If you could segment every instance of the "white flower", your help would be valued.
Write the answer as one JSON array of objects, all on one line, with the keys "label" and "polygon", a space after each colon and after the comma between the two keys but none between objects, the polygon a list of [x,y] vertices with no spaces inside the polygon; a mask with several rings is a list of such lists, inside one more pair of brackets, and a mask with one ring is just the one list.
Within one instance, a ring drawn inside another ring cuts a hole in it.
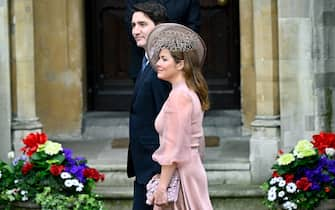
[{"label": "white flower", "polygon": [[28,193],[28,191],[24,190],[22,190],[21,193],[21,195],[24,195]]},{"label": "white flower", "polygon": [[77,179],[72,179],[72,186],[78,186],[80,183]]},{"label": "white flower", "polygon": [[281,165],[288,165],[294,161],[295,159],[294,155],[290,153],[288,153],[280,155],[278,159],[277,160],[278,164]]},{"label": "white flower", "polygon": [[66,172],[62,172],[60,175],[61,178],[63,179],[67,179],[72,177],[70,173]]},{"label": "white flower", "polygon": [[278,178],[277,176],[277,182],[279,182],[285,179],[282,178],[284,177],[279,176]]},{"label": "white flower", "polygon": [[65,180],[64,185],[67,187],[72,187],[72,180]]},{"label": "white flower", "polygon": [[286,181],[285,180],[281,180],[278,185],[280,187],[284,187],[286,185]]},{"label": "white flower", "polygon": [[312,156],[316,154],[316,152],[313,145],[310,141],[306,140],[300,140],[294,148],[294,152],[293,150],[294,155],[298,157],[298,158],[302,158]]},{"label": "white flower", "polygon": [[23,196],[22,199],[22,201],[27,201],[28,199],[28,197],[27,196]]},{"label": "white flower", "polygon": [[269,191],[276,192],[277,188],[276,186],[272,186],[269,190]]},{"label": "white flower", "polygon": [[277,181],[277,179],[276,178],[272,178],[269,183],[271,184],[269,185],[274,185]]},{"label": "white flower", "polygon": [[287,192],[292,193],[296,192],[297,188],[296,184],[292,182],[288,184],[287,183],[286,190]]},{"label": "white flower", "polygon": [[0,170],[0,180],[2,177],[2,172]]},{"label": "white flower", "polygon": [[58,152],[63,150],[62,145],[58,143],[50,141],[48,141],[43,145],[45,146],[44,150],[46,154],[50,155],[54,155],[58,153]]},{"label": "white flower", "polygon": [[284,191],[280,191],[278,194],[278,197],[282,197],[281,198],[285,196],[285,192]]},{"label": "white flower", "polygon": [[81,192],[83,190],[84,186],[81,182],[76,189],[77,192]]},{"label": "white flower", "polygon": [[10,151],[10,153],[9,151],[7,156],[9,160],[10,160],[14,159],[15,155],[14,151]]},{"label": "white flower", "polygon": [[297,209],[297,205],[294,203],[290,201],[286,201],[283,205],[284,210],[285,209],[292,210],[293,209]]},{"label": "white flower", "polygon": [[292,205],[293,209],[297,209],[297,204],[296,203],[292,203],[293,207]]},{"label": "white flower", "polygon": [[19,183],[19,181],[20,180],[16,179],[14,181],[15,184]]},{"label": "white flower", "polygon": [[326,148],[325,151],[327,155],[332,157],[332,155],[333,157],[335,153],[335,149],[333,148]]},{"label": "white flower", "polygon": [[272,201],[276,200],[277,196],[275,191],[270,191],[272,190],[268,191],[268,198],[266,198],[270,201]]}]

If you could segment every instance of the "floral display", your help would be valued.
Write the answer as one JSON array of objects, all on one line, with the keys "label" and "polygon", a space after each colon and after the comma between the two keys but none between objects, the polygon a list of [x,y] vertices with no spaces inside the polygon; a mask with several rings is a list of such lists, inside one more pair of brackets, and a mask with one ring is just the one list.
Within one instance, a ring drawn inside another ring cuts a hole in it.
[{"label": "floral display", "polygon": [[[30,133],[22,140],[24,145],[21,149],[22,155],[14,159],[11,164],[0,161],[0,204],[8,206],[12,203],[18,201],[22,202],[29,201],[35,202],[43,207],[47,206],[49,207],[44,209],[59,209],[42,199],[37,199],[43,195],[47,195],[55,198],[60,196],[62,205],[67,209],[75,209],[73,201],[80,198],[81,202],[87,202],[81,206],[87,205],[87,209],[102,209],[102,201],[92,192],[96,182],[104,180],[104,175],[94,168],[87,166],[87,160],[83,157],[73,157],[71,149],[63,148],[60,143],[49,140],[45,133]],[[69,198],[72,203],[65,203]],[[54,200],[55,205],[59,205]]]},{"label": "floral display", "polygon": [[313,136],[311,141],[305,140],[300,140],[293,149],[293,150],[288,153],[284,153],[280,150],[276,163],[272,166],[273,171],[272,176],[261,186],[266,192],[266,197],[264,204],[270,209],[286,209],[290,210],[297,209],[309,210],[314,209],[324,200],[335,197],[335,134],[333,133],[320,132],[319,134]]}]

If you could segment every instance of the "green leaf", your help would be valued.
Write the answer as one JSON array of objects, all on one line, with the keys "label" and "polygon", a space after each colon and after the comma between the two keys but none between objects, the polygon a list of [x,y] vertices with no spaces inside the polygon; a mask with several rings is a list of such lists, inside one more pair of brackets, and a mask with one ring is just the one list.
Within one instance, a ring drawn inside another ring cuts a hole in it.
[{"label": "green leaf", "polygon": [[40,152],[35,152],[31,157],[32,161],[41,161],[47,158],[49,156],[42,151]]},{"label": "green leaf", "polygon": [[65,159],[65,158],[62,154],[58,154],[53,156],[51,156],[53,157],[46,161],[51,165],[52,164],[61,164]]},{"label": "green leaf", "polygon": [[260,187],[263,191],[267,192],[269,188],[269,183],[268,182],[264,182]]}]

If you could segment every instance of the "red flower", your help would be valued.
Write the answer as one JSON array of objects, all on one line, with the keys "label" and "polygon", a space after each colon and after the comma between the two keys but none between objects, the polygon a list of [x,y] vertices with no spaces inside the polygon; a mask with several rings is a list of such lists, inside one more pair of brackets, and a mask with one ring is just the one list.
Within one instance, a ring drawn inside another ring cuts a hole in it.
[{"label": "red flower", "polygon": [[29,162],[26,162],[21,169],[22,174],[26,175],[33,167],[33,164]]},{"label": "red flower", "polygon": [[311,181],[310,183],[307,177],[302,177],[302,178],[296,181],[297,188],[301,190],[306,191],[312,186],[312,185]]},{"label": "red flower", "polygon": [[64,170],[64,166],[62,165],[52,165],[50,168],[50,173],[55,176],[56,176],[60,175],[63,170]]},{"label": "red flower", "polygon": [[273,171],[272,176],[273,177],[279,177],[279,175],[277,171]]},{"label": "red flower", "polygon": [[105,180],[105,174],[100,174],[100,180],[103,181]]},{"label": "red flower", "polygon": [[285,177],[286,184],[287,183],[293,182],[294,176],[293,174],[287,174],[283,177]]},{"label": "red flower", "polygon": [[280,155],[284,154],[283,150],[279,149],[281,150],[278,150],[278,155]]},{"label": "red flower", "polygon": [[333,133],[319,132],[321,133],[317,135],[313,135],[313,140],[311,141],[313,144],[318,150],[320,154],[324,154],[326,148],[334,148],[335,150],[335,133]]},{"label": "red flower", "polygon": [[43,144],[47,141],[47,135],[44,133],[30,133],[22,140],[25,145],[21,150],[22,151],[29,156],[30,156],[36,152],[38,148],[38,145]]},{"label": "red flower", "polygon": [[330,191],[330,188],[329,187],[325,187],[324,191],[327,193],[331,192]]},{"label": "red flower", "polygon": [[96,169],[92,168],[85,168],[83,173],[86,178],[91,178],[95,180],[96,182],[100,180],[103,181],[104,179],[104,174],[100,174]]}]

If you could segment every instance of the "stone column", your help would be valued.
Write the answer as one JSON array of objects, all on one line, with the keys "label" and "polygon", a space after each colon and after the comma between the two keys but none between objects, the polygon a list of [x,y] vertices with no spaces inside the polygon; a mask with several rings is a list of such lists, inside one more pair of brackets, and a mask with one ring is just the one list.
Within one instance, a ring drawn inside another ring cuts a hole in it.
[{"label": "stone column", "polygon": [[278,69],[278,57],[277,6],[277,0],[253,0],[254,27],[255,66],[256,78],[256,115],[255,119],[252,123],[252,136],[250,140],[250,156],[252,183],[261,183],[268,177],[271,172],[271,166],[274,162],[277,153],[280,136],[279,107]]},{"label": "stone column", "polygon": [[9,37],[8,10],[9,12],[8,5],[8,0],[0,0],[0,159],[5,161],[7,158],[7,154],[11,149],[11,135],[10,131],[11,121],[11,105],[10,100],[11,102],[10,91],[10,76],[9,53]]},{"label": "stone column", "polygon": [[241,111],[242,113],[243,131],[244,134],[251,134],[251,122],[254,120],[256,111],[256,88],[254,62],[254,47],[253,20],[253,7],[252,0],[240,0],[240,30],[241,50],[240,48],[241,56],[241,104],[242,108]]},{"label": "stone column", "polygon": [[51,139],[65,140],[76,139],[81,139],[81,134],[83,114],[85,111],[85,102],[86,98],[85,87],[86,82],[85,33],[85,27],[84,0],[34,0],[34,26],[35,48],[35,65],[37,114],[43,123],[44,130]]},{"label": "stone column", "polygon": [[35,84],[34,50],[34,38],[33,15],[33,0],[11,0],[11,22],[12,26],[11,37],[11,56],[13,89],[13,109],[15,113],[15,116],[12,123],[12,128],[13,142],[15,151],[18,151],[22,147],[21,139],[28,133],[41,131],[42,125],[36,115]]}]

